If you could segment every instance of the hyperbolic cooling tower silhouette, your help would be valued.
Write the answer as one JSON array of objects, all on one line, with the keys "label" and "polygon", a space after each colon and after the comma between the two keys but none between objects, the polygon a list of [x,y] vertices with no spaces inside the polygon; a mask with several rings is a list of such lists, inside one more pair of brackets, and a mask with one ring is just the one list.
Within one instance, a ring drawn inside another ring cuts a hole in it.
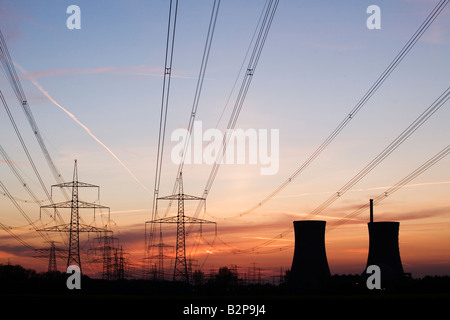
[{"label": "hyperbolic cooling tower silhouette", "polygon": [[330,276],[330,272],[327,260],[325,245],[325,229],[326,221],[294,221],[295,241],[295,247],[291,271],[292,280],[295,286],[305,288],[320,288],[325,285]]},{"label": "hyperbolic cooling tower silhouette", "polygon": [[387,280],[400,277],[404,275],[399,250],[399,222],[373,222],[373,202],[371,199],[370,204],[370,222],[368,223],[369,235],[369,250],[366,268],[371,265],[376,265],[380,267],[381,271],[381,278]]}]

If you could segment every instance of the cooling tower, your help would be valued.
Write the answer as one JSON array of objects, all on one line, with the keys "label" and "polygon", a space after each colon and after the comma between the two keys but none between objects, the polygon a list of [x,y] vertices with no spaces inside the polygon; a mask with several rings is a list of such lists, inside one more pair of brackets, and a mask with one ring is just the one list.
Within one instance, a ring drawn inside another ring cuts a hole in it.
[{"label": "cooling tower", "polygon": [[399,222],[374,222],[373,213],[373,199],[370,199],[370,222],[368,223],[369,235],[369,250],[366,268],[364,273],[367,275],[366,271],[369,265],[377,265],[381,271],[381,281],[384,282],[396,279],[402,277],[404,274],[399,251],[399,243],[398,239],[399,231]]},{"label": "cooling tower", "polygon": [[325,245],[325,229],[326,221],[294,221],[295,241],[295,247],[291,271],[291,277],[293,284],[297,287],[307,289],[315,289],[324,287],[330,277],[330,272],[327,260]]},{"label": "cooling tower", "polygon": [[399,244],[398,240],[399,228],[399,222],[368,222],[369,236],[369,250],[366,268],[370,265],[376,265],[380,267],[381,271],[381,278],[387,280],[400,277],[404,274],[399,251]]}]

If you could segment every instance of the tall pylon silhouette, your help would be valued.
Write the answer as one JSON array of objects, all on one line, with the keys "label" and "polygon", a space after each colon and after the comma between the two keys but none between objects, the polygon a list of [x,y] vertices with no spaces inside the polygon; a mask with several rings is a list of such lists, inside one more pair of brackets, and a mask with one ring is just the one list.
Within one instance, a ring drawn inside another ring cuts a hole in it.
[{"label": "tall pylon silhouette", "polygon": [[184,204],[184,200],[191,200],[204,201],[205,198],[184,194],[182,175],[181,171],[178,178],[178,183],[179,189],[177,194],[157,198],[157,200],[177,200],[178,204],[178,211],[176,216],[169,217],[153,220],[148,223],[176,223],[177,227],[176,244],[176,252],[174,268],[173,279],[175,281],[189,282],[189,276],[186,258],[186,239],[185,224],[216,224],[215,222],[191,217],[185,215]]},{"label": "tall pylon silhouette", "polygon": [[71,212],[71,216],[70,223],[41,229],[40,231],[55,232],[69,232],[69,249],[67,263],[67,267],[71,265],[77,265],[81,270],[80,247],[79,232],[113,232],[104,228],[100,228],[80,223],[79,209],[107,209],[109,214],[110,207],[108,207],[93,203],[86,202],[79,200],[79,188],[86,187],[97,188],[99,193],[99,186],[78,181],[77,159],[74,162],[73,181],[54,185],[52,185],[52,197],[53,195],[53,187],[62,188],[72,188],[72,199],[68,201],[53,204],[45,206],[41,206],[41,210],[44,208],[51,208],[55,209],[62,208],[70,208]]}]

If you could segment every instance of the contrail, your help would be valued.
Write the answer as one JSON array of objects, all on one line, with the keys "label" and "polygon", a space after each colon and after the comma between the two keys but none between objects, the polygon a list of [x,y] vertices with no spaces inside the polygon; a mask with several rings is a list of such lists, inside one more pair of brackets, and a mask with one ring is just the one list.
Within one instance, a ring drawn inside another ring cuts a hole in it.
[{"label": "contrail", "polygon": [[113,156],[119,163],[130,175],[135,181],[151,195],[153,194],[136,176],[118,157],[112,150],[108,147],[92,133],[90,129],[81,122],[70,112],[62,106],[45,90],[43,88],[35,78],[29,74],[26,70],[16,63],[14,63],[21,72],[26,75],[27,74],[29,75],[29,79],[49,100],[62,110],[79,125],[97,142]]}]

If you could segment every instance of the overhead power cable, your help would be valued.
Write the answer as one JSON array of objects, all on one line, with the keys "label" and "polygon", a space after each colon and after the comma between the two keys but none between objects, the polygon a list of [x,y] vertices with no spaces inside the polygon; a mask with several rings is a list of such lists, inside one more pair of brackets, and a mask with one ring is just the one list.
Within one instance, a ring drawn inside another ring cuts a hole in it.
[{"label": "overhead power cable", "polygon": [[11,201],[17,209],[27,221],[36,231],[45,241],[50,241],[50,239],[47,235],[40,231],[39,230],[39,229],[34,223],[28,216],[26,213],[15,200],[3,183],[0,180],[0,186]]},{"label": "overhead power cable", "polygon": [[[187,132],[190,134],[192,134],[193,127],[195,118],[197,113],[198,106],[201,94],[207,66],[208,62],[213,38],[218,15],[220,4],[220,0],[215,0],[213,4],[207,35],[206,41],[205,45],[201,64],[195,93],[191,111],[189,121]],[[179,165],[178,171],[176,176],[179,177],[180,173],[183,169],[187,149],[189,145],[188,141],[188,137],[186,137],[186,142],[183,151],[183,155],[182,160]],[[178,178],[176,180],[173,192],[174,195],[178,187]]]},{"label": "overhead power cable", "polygon": [[356,105],[344,118],[334,130],[303,164],[299,167],[280,185],[272,192],[259,202],[247,210],[235,216],[226,219],[240,217],[251,213],[272,199],[285,188],[319,156],[325,149],[339,134],[364,106],[367,102],[396,68],[413,47],[442,11],[450,0],[441,0],[430,13],[425,20],[404,46],[389,65],[382,73],[375,82],[359,101]]},{"label": "overhead power cable", "polygon": [[320,205],[306,216],[305,219],[312,217],[320,213],[354,186],[358,182],[369,173],[388,156],[417,130],[421,126],[438,110],[441,108],[450,97],[450,87],[448,87],[443,94],[430,105],[421,115],[398,136],[381,152],[368,164],[343,186],[327,200]]},{"label": "overhead power cable", "polygon": [[[164,70],[162,90],[160,113],[160,117],[158,137],[157,155],[155,173],[155,178],[152,208],[152,214],[151,221],[156,220],[157,208],[157,200],[159,192],[161,178],[162,166],[164,152],[165,134],[169,102],[169,98],[173,58],[175,41],[176,27],[178,8],[178,0],[175,0],[175,5],[173,5],[174,0],[170,0],[169,10],[167,32],[166,40]],[[145,232],[145,252],[148,251],[149,244],[152,244],[153,238],[154,230],[150,230],[148,240],[147,237],[147,232]]]},{"label": "overhead power cable", "polygon": [[1,228],[5,231],[13,238],[22,244],[23,246],[28,248],[34,251],[36,249],[33,247],[25,241],[19,236],[14,233],[11,229],[11,228],[7,226],[2,223],[0,223],[0,228]]},{"label": "overhead power cable", "polygon": [[[244,77],[229,120],[227,126],[227,130],[233,130],[239,117],[241,111],[252,80],[268,35],[271,26],[276,12],[279,0],[270,0],[265,8],[264,17],[260,26],[259,32],[252,51]],[[221,147],[218,153],[218,157],[214,163],[202,195],[202,197],[206,199],[212,187],[214,181],[219,170],[222,158],[226,151],[227,145],[231,136],[229,135],[225,135],[222,142]],[[201,201],[196,210],[194,217],[197,217],[201,211],[205,201]]]},{"label": "overhead power cable", "polygon": [[160,117],[158,139],[157,157],[155,175],[154,194],[152,212],[152,220],[156,219],[156,207],[160,184],[162,165],[164,150],[165,134],[167,119],[171,78],[176,29],[176,25],[178,6],[178,0],[175,0],[175,8],[173,8],[173,0],[170,1],[169,12],[167,34],[166,40],[165,59],[162,93],[160,113]]},{"label": "overhead power cable", "polygon": [[[18,138],[27,157],[40,184],[46,195],[48,200],[52,203],[53,203],[52,197],[48,191],[36,166],[27,147],[10,110],[1,90],[0,91],[0,98],[7,113],[11,123],[12,124]],[[64,221],[58,211],[55,212],[60,220],[60,221]]]},{"label": "overhead power cable", "polygon": [[[340,189],[327,200],[302,219],[305,220],[320,213],[321,212],[339,198],[366,175],[370,172],[390,154],[413,133],[440,108],[447,102],[450,97],[450,86],[418,117],[396,138],[366,166],[356,175],[351,179]],[[288,234],[292,232],[292,228],[286,228],[283,232],[272,238],[248,250],[253,251],[258,248],[266,246],[284,237]]]},{"label": "overhead power cable", "polygon": [[[61,183],[64,181],[61,175],[55,165],[41,135],[40,131],[32,113],[31,109],[28,104],[28,102],[16,72],[5,41],[0,30],[0,59],[2,63],[4,71],[23,110],[42,151],[49,167],[57,183]],[[69,197],[65,190],[62,190],[64,196],[68,201]]]},{"label": "overhead power cable", "polygon": [[[279,0],[271,0],[266,3],[262,13],[263,17],[258,33],[248,64],[246,71],[229,120],[227,126],[227,131],[234,129],[241,111],[244,102],[252,80],[268,35],[271,26],[278,6]],[[222,142],[220,150],[218,152],[216,160],[213,165],[202,196],[205,200],[200,202],[199,203],[195,212],[194,217],[197,218],[205,204],[206,199],[212,187],[214,181],[219,170],[222,159],[225,154],[230,137],[230,135],[225,135]],[[193,247],[197,249],[199,237]],[[203,264],[204,265],[208,256],[207,255]]]},{"label": "overhead power cable", "polygon": [[[40,207],[42,205],[42,201],[38,199],[38,198],[31,189],[17,169],[14,163],[9,156],[0,143],[0,153],[5,161],[5,162],[16,177],[20,183],[31,197],[36,204]],[[50,215],[47,209],[44,211]],[[17,200],[17,197],[13,199]]]},{"label": "overhead power cable", "polygon": [[[398,190],[405,186],[414,179],[432,167],[449,154],[450,154],[450,145],[448,145],[416,169],[392,186],[374,198],[374,205],[384,200]],[[326,232],[331,231],[352,220],[369,208],[370,204],[366,204],[327,227]],[[261,254],[266,253],[273,253],[282,251],[293,248],[293,244],[263,251],[257,250],[279,239],[280,238],[275,238],[263,245],[259,245],[250,249],[242,250],[237,251],[240,253],[257,253]]]},{"label": "overhead power cable", "polygon": [[[179,182],[178,178],[183,169],[188,148],[190,147],[189,138],[191,136],[196,115],[202,90],[206,70],[208,62],[213,38],[218,15],[220,4],[220,0],[215,0],[213,4],[207,35],[204,48],[203,55],[198,78],[193,102],[189,119],[188,128],[186,132],[187,136],[185,140],[185,144],[183,149],[182,158],[179,165],[174,185],[173,190],[171,194],[175,194],[178,188],[178,184]],[[168,204],[165,215],[166,217],[173,203],[171,199]]]},{"label": "overhead power cable", "polygon": [[[388,189],[373,199],[373,203],[374,205],[380,202],[404,186],[434,165],[450,153],[450,145],[447,146],[408,175]],[[327,231],[330,231],[350,221],[359,215],[370,207],[370,204],[365,204],[358,209],[351,213],[347,215],[343,218],[331,224],[327,227]]]},{"label": "overhead power cable", "polygon": [[[178,169],[173,189],[172,194],[175,194],[179,184],[179,178],[184,166],[186,154],[188,154],[187,150],[190,146],[189,141],[189,137],[191,136],[196,116],[204,81],[207,66],[209,58],[217,20],[218,15],[220,6],[220,0],[215,0],[213,4],[204,48],[203,53],[201,64],[192,106],[187,129],[185,143],[182,154],[182,158],[180,163]],[[165,217],[168,213],[174,200],[170,200],[166,209]],[[153,227],[150,231],[155,232],[156,229]],[[192,225],[188,228],[191,229]],[[198,244],[197,240],[195,243]]]}]

